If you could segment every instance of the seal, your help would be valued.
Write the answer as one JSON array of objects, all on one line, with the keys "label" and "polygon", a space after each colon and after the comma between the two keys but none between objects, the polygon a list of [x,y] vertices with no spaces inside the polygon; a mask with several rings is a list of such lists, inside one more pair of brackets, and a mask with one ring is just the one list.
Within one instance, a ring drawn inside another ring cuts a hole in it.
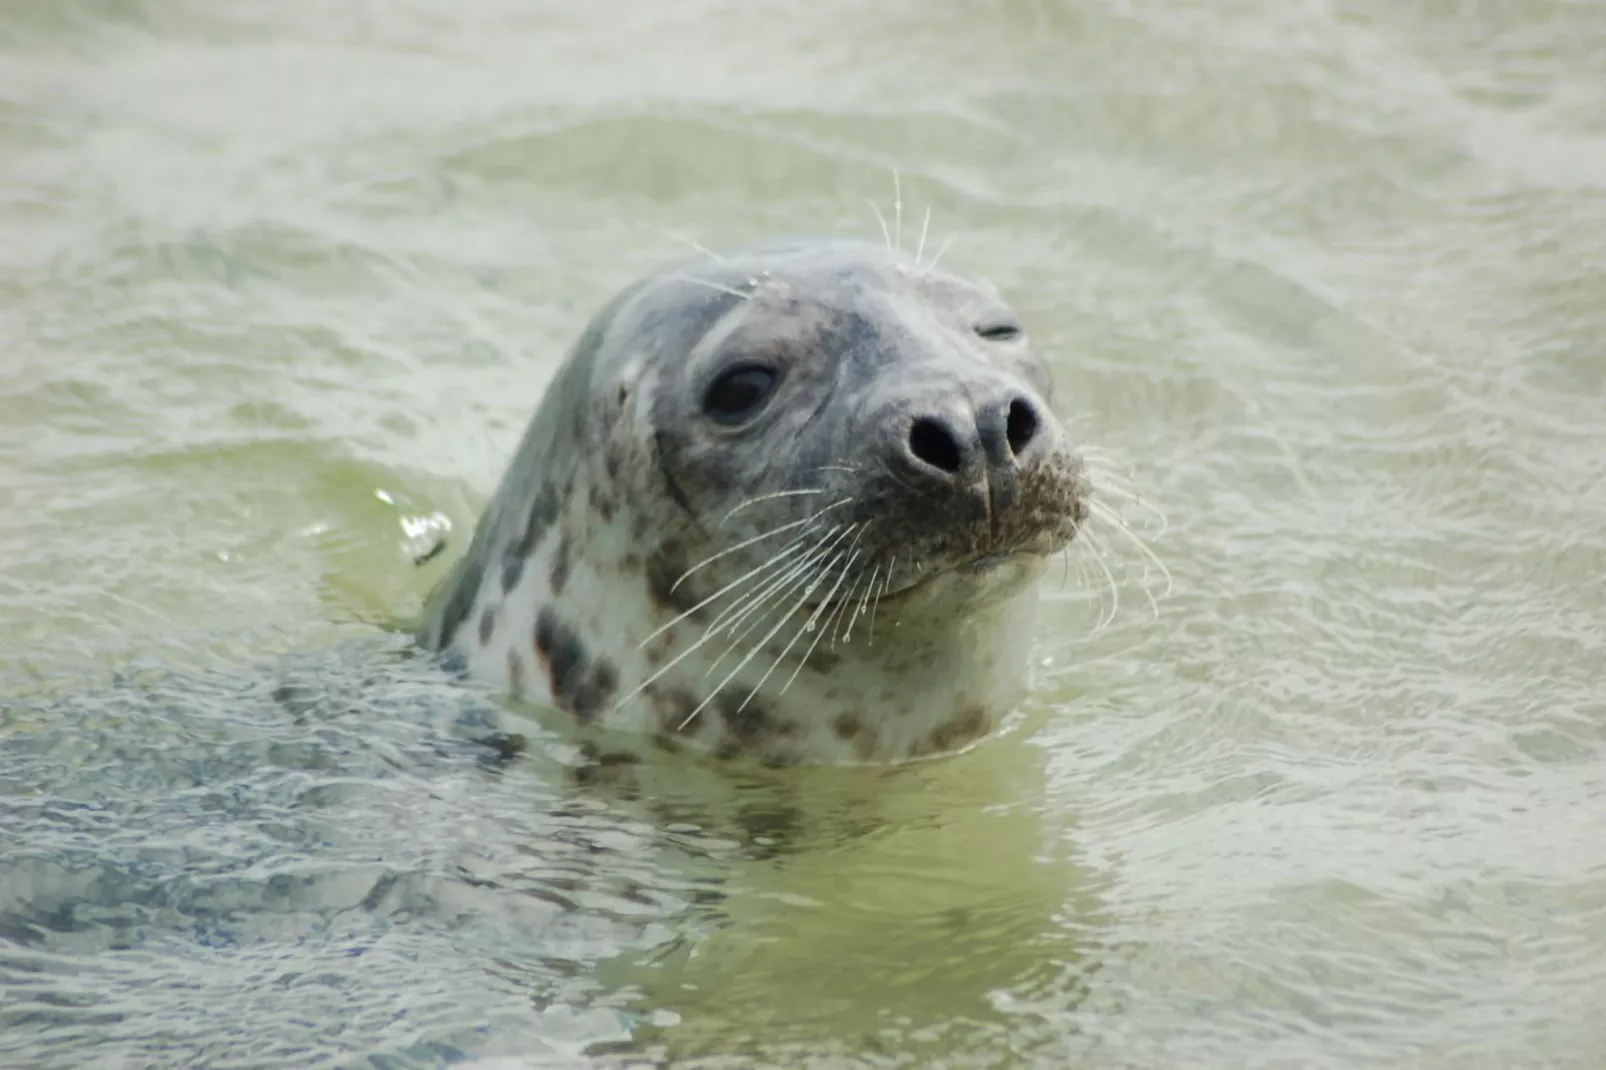
[{"label": "seal", "polygon": [[840,238],[768,243],[725,258],[711,255],[631,285],[594,318],[549,385],[467,551],[432,594],[419,627],[419,642],[461,664],[471,678],[565,712],[582,724],[642,732],[666,750],[686,746],[774,765],[893,761],[958,750],[990,734],[1021,695],[1037,600],[1036,580],[1089,516],[1086,465],[1052,412],[1051,376],[1014,313],[990,284],[888,247]]}]

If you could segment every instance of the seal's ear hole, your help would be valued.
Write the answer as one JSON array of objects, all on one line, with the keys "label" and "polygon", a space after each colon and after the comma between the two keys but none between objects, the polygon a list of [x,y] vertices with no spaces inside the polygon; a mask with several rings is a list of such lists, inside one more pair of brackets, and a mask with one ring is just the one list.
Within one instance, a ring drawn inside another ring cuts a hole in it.
[{"label": "seal's ear hole", "polygon": [[981,323],[976,326],[975,331],[981,338],[991,341],[1007,341],[1019,338],[1023,333],[1022,329],[1019,324],[1005,320],[997,320]]},{"label": "seal's ear hole", "polygon": [[1035,408],[1024,399],[1017,398],[1009,405],[1006,422],[1006,436],[1011,452],[1017,456],[1028,446],[1037,433],[1039,421]]},{"label": "seal's ear hole", "polygon": [[705,413],[716,422],[727,425],[738,424],[754,416],[771,394],[778,379],[776,371],[760,365],[744,364],[727,369],[714,379],[704,396],[703,404]]}]

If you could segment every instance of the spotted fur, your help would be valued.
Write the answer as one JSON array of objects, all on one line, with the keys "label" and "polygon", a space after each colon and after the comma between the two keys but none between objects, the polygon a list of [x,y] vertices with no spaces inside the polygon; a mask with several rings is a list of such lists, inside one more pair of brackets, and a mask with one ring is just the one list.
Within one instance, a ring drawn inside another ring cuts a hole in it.
[{"label": "spotted fur", "polygon": [[[1025,343],[1008,308],[986,284],[876,246],[823,240],[775,246],[687,265],[627,289],[594,320],[552,381],[466,553],[430,600],[420,640],[459,660],[470,675],[594,725],[637,730],[656,745],[774,763],[887,761],[951,752],[987,736],[1018,697],[1031,638],[1036,577],[1082,522],[1088,489],[1081,461],[1051,414],[1047,368]],[[710,378],[742,361],[774,369],[774,398],[746,425],[732,429],[705,413]],[[921,447],[915,426],[937,426],[938,447]],[[761,582],[781,593],[759,601]]]}]

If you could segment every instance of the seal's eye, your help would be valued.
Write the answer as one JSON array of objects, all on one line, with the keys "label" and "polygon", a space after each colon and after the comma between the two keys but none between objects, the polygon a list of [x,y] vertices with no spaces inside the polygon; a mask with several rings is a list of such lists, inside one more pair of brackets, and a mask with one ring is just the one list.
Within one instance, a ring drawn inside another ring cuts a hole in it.
[{"label": "seal's eye", "polygon": [[1008,341],[1018,339],[1023,333],[1021,328],[1017,323],[1006,320],[994,320],[978,324],[975,329],[977,335],[986,340],[993,341]]},{"label": "seal's eye", "polygon": [[711,383],[703,399],[704,410],[715,422],[727,425],[739,424],[755,414],[771,394],[778,377],[773,370],[759,365],[745,364],[735,366],[723,372]]}]

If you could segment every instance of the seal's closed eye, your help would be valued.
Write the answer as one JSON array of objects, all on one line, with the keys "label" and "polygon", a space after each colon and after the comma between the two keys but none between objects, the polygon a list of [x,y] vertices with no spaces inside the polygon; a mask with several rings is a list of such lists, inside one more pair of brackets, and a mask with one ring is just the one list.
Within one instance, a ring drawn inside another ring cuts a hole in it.
[{"label": "seal's closed eye", "polygon": [[727,369],[715,378],[704,396],[703,406],[706,414],[716,422],[727,426],[739,424],[756,415],[772,392],[778,379],[777,372],[761,365],[743,364]]},{"label": "seal's closed eye", "polygon": [[993,320],[978,324],[975,328],[976,334],[983,339],[991,341],[1008,341],[1018,339],[1023,332],[1019,324],[1006,320]]}]

